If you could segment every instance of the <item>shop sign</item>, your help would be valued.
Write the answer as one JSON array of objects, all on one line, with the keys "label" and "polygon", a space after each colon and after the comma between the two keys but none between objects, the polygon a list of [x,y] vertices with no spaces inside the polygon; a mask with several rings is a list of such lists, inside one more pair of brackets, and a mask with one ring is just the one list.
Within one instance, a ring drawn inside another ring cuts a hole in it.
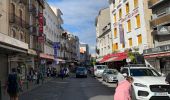
[{"label": "shop sign", "polygon": [[154,48],[144,50],[144,54],[158,53],[163,52],[170,51],[170,45],[163,45],[165,46],[161,46]]},{"label": "shop sign", "polygon": [[43,13],[39,13],[39,31],[42,35],[43,31],[43,24],[44,26],[43,21],[44,23],[43,18]]},{"label": "shop sign", "polygon": [[58,64],[57,57],[57,52],[60,47],[60,42],[55,42],[53,43],[54,53],[55,63]]},{"label": "shop sign", "polygon": [[119,23],[119,27],[120,39],[120,43],[125,43],[125,42],[124,39],[125,41],[124,36],[124,30],[121,23],[120,25]]},{"label": "shop sign", "polygon": [[161,57],[170,56],[170,53],[159,53],[161,54],[157,54],[147,55],[143,57],[145,58],[150,58]]},{"label": "shop sign", "polygon": [[43,36],[38,36],[38,42],[40,43],[44,43],[45,41],[45,37]]}]

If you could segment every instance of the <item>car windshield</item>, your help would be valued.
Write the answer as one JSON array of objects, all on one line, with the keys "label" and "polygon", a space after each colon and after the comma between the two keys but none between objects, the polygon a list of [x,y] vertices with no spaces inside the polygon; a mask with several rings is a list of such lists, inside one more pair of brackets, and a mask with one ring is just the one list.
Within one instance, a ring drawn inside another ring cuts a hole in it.
[{"label": "car windshield", "polygon": [[76,71],[84,71],[85,69],[86,68],[80,67],[76,69],[78,70]]},{"label": "car windshield", "polygon": [[161,76],[158,72],[153,69],[130,69],[130,75],[133,76]]},{"label": "car windshield", "polygon": [[104,69],[108,67],[105,66],[97,66],[97,69]]},{"label": "car windshield", "polygon": [[118,71],[116,70],[108,70],[107,74],[113,74],[117,75],[118,73]]}]

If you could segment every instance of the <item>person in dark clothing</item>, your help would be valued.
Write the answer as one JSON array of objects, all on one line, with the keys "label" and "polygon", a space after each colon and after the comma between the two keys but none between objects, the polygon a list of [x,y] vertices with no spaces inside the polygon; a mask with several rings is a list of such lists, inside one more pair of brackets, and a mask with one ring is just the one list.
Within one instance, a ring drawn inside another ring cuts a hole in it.
[{"label": "person in dark clothing", "polygon": [[10,97],[10,100],[18,100],[18,96],[19,92],[20,81],[19,77],[17,73],[17,70],[14,68],[12,68],[12,72],[8,75],[7,86],[7,91]]},{"label": "person in dark clothing", "polygon": [[60,75],[63,81],[64,78],[64,68],[61,68],[60,73]]},{"label": "person in dark clothing", "polygon": [[165,80],[166,82],[166,83],[170,84],[170,73],[167,74],[169,75],[167,75]]}]

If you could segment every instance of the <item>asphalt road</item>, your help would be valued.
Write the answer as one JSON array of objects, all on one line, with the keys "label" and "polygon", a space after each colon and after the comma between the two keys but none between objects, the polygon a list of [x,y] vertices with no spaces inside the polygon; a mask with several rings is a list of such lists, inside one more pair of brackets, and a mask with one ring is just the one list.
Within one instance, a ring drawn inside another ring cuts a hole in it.
[{"label": "asphalt road", "polygon": [[63,80],[59,79],[55,79],[48,82],[43,85],[36,88],[30,91],[25,93],[20,96],[19,100],[113,100],[114,89],[115,89],[113,84],[107,84],[103,82],[99,79],[99,80],[89,76],[88,78],[76,78],[73,76],[68,78],[67,78]]}]

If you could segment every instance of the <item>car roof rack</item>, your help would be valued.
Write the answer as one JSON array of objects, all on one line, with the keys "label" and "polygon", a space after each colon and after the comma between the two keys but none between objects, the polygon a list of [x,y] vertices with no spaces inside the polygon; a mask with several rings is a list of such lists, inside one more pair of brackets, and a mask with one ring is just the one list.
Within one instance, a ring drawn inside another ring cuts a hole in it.
[{"label": "car roof rack", "polygon": [[129,65],[125,65],[124,67],[147,67],[146,64],[127,64]]}]

